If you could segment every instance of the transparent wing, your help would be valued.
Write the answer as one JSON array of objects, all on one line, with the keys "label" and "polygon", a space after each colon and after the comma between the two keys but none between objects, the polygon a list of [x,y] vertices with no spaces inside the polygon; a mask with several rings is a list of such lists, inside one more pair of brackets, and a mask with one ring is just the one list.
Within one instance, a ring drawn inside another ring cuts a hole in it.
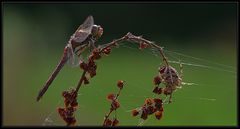
[{"label": "transparent wing", "polygon": [[90,33],[91,35],[92,28],[94,24],[94,20],[92,16],[88,16],[86,20],[85,20],[83,24],[82,23],[76,31],[74,35],[74,40],[77,42],[83,42],[87,38]]},{"label": "transparent wing", "polygon": [[69,49],[68,50],[67,55],[68,59],[67,64],[71,66],[71,67],[75,67],[79,66],[81,59],[82,58],[76,55],[78,54],[74,53],[74,52],[71,44],[68,44]]}]

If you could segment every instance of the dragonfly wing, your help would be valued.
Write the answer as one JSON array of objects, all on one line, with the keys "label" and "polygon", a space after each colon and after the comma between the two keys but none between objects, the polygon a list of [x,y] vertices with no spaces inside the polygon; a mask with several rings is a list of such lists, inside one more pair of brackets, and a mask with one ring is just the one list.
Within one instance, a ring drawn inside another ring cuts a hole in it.
[{"label": "dragonfly wing", "polygon": [[94,24],[94,20],[92,16],[88,16],[86,20],[85,20],[83,24],[82,23],[76,31],[74,35],[73,41],[74,40],[77,42],[82,42],[91,34],[92,28]]},{"label": "dragonfly wing", "polygon": [[69,46],[68,53],[67,51],[68,62],[67,62],[71,67],[75,67],[79,66],[80,62],[84,60],[81,58],[81,54],[83,51],[87,46],[88,45],[82,45],[81,49],[83,49],[77,52],[78,53],[74,52],[74,51],[71,45],[72,44],[67,45]]}]

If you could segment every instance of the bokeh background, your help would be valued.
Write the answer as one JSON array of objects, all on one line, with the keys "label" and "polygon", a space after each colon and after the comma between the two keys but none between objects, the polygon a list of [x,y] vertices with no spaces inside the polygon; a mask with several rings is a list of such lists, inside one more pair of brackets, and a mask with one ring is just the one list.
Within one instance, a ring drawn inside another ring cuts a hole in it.
[{"label": "bokeh background", "polygon": [[[36,102],[36,97],[40,89],[46,81],[62,55],[63,49],[70,37],[75,30],[85,19],[89,15],[93,15],[96,24],[101,25],[104,29],[104,33],[98,44],[109,42],[114,39],[119,38],[128,32],[131,32],[136,35],[143,35],[145,38],[156,42],[167,50],[176,52],[203,59],[201,60],[178,55],[172,52],[168,54],[185,62],[193,62],[199,65],[204,65],[209,67],[207,68],[184,65],[184,82],[191,82],[199,85],[186,86],[174,93],[173,104],[165,105],[164,115],[163,119],[159,121],[152,116],[143,124],[149,126],[233,126],[237,125],[237,86],[236,82],[237,74],[237,62],[236,58],[237,44],[237,3],[154,3],[150,4],[144,3],[120,3],[116,4],[102,3],[89,4],[85,3],[3,3],[3,114],[2,118],[4,126],[17,125],[35,125],[40,126],[44,124],[59,125],[65,125],[56,112],[56,108],[63,106],[63,101],[60,92],[76,85],[82,72],[79,68],[72,68],[66,65],[54,81],[45,95],[40,102]],[[139,118],[131,117],[129,110],[138,107],[142,105],[146,97],[155,97],[151,91],[153,87],[152,80],[157,73],[157,69],[161,63],[161,59],[147,53],[137,50],[137,46],[133,46],[129,45],[130,49],[123,47],[114,50],[110,56],[105,57],[97,62],[98,65],[97,76],[92,79],[89,85],[81,87],[80,94],[78,99],[80,106],[76,114],[77,124],[86,126],[97,125],[101,125],[103,120],[104,114],[108,112],[110,104],[106,99],[107,94],[113,92],[117,92],[116,81],[121,79],[126,81],[126,85],[120,97],[121,107],[118,112],[118,117],[120,120],[120,125],[134,126],[139,124]],[[171,64],[178,69],[179,64]]]}]

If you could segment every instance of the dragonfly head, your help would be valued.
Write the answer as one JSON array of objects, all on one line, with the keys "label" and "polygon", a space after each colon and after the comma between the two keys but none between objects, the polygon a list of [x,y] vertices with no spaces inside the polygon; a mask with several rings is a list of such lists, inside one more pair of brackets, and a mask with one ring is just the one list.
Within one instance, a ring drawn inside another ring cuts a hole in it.
[{"label": "dragonfly head", "polygon": [[101,37],[103,33],[103,28],[99,25],[93,25],[92,30],[92,35],[97,39]]}]

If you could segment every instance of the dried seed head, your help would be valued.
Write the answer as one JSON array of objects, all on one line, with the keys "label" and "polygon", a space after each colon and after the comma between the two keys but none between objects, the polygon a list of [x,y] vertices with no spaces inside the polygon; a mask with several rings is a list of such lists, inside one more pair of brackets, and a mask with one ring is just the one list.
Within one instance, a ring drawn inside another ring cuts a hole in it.
[{"label": "dried seed head", "polygon": [[154,103],[154,102],[152,98],[148,98],[146,99],[145,100],[145,104],[150,105]]},{"label": "dried seed head", "polygon": [[57,108],[57,110],[59,114],[61,117],[62,118],[66,117],[65,116],[65,112],[64,108]]},{"label": "dried seed head", "polygon": [[147,43],[143,42],[141,42],[139,48],[139,49],[143,49],[148,47],[149,45]]},{"label": "dried seed head", "polygon": [[80,68],[86,71],[88,69],[88,65],[84,62],[81,62],[80,64]]},{"label": "dried seed head", "polygon": [[148,118],[148,112],[146,108],[144,107],[143,106],[142,111],[141,118],[145,120]]},{"label": "dried seed head", "polygon": [[154,98],[155,106],[156,110],[160,110],[161,109],[163,104],[162,103],[162,99],[156,98]]},{"label": "dried seed head", "polygon": [[69,98],[65,98],[64,101],[65,108],[66,107],[68,107],[70,103],[70,99]]},{"label": "dried seed head", "polygon": [[161,78],[158,76],[154,77],[154,81],[153,79],[154,85],[159,85],[161,82]]},{"label": "dried seed head", "polygon": [[121,89],[122,89],[124,85],[124,81],[123,80],[119,80],[117,83],[117,86]]},{"label": "dried seed head", "polygon": [[156,111],[155,114],[155,116],[159,121],[162,117],[162,112],[160,111]]},{"label": "dried seed head", "polygon": [[171,87],[169,86],[170,87],[166,87],[162,89],[162,92],[166,95],[170,95],[172,92],[173,91]]},{"label": "dried seed head", "polygon": [[92,54],[91,54],[89,59],[92,60],[96,60],[101,58],[100,52],[98,48],[94,49],[92,52]]},{"label": "dried seed head", "polygon": [[116,94],[111,93],[107,95],[107,100],[112,101],[114,100],[116,96],[114,95]]},{"label": "dried seed head", "polygon": [[109,46],[108,48],[104,49],[103,53],[107,55],[109,55],[111,52],[111,48]]},{"label": "dried seed head", "polygon": [[78,105],[78,104],[77,100],[75,100],[71,103],[71,107],[77,107]]},{"label": "dried seed head", "polygon": [[148,114],[150,115],[154,113],[155,111],[156,113],[156,108],[155,108],[152,106],[148,106],[147,109]]},{"label": "dried seed head", "polygon": [[132,113],[132,116],[136,116],[140,113],[135,109],[133,109],[131,113]]},{"label": "dried seed head", "polygon": [[65,119],[65,121],[67,124],[68,125],[75,125],[76,121],[75,117],[69,117]]},{"label": "dried seed head", "polygon": [[112,121],[109,119],[107,119],[104,124],[104,126],[111,126],[112,125]]},{"label": "dried seed head", "polygon": [[163,66],[159,68],[159,71],[162,75],[164,73],[166,66]]},{"label": "dried seed head", "polygon": [[114,100],[113,102],[112,100],[111,109],[111,110],[115,110],[120,107],[120,103],[116,100]]},{"label": "dried seed head", "polygon": [[112,123],[112,126],[117,126],[119,123],[119,121],[115,118]]},{"label": "dried seed head", "polygon": [[153,91],[153,93],[160,94],[162,93],[162,88],[155,87]]}]

